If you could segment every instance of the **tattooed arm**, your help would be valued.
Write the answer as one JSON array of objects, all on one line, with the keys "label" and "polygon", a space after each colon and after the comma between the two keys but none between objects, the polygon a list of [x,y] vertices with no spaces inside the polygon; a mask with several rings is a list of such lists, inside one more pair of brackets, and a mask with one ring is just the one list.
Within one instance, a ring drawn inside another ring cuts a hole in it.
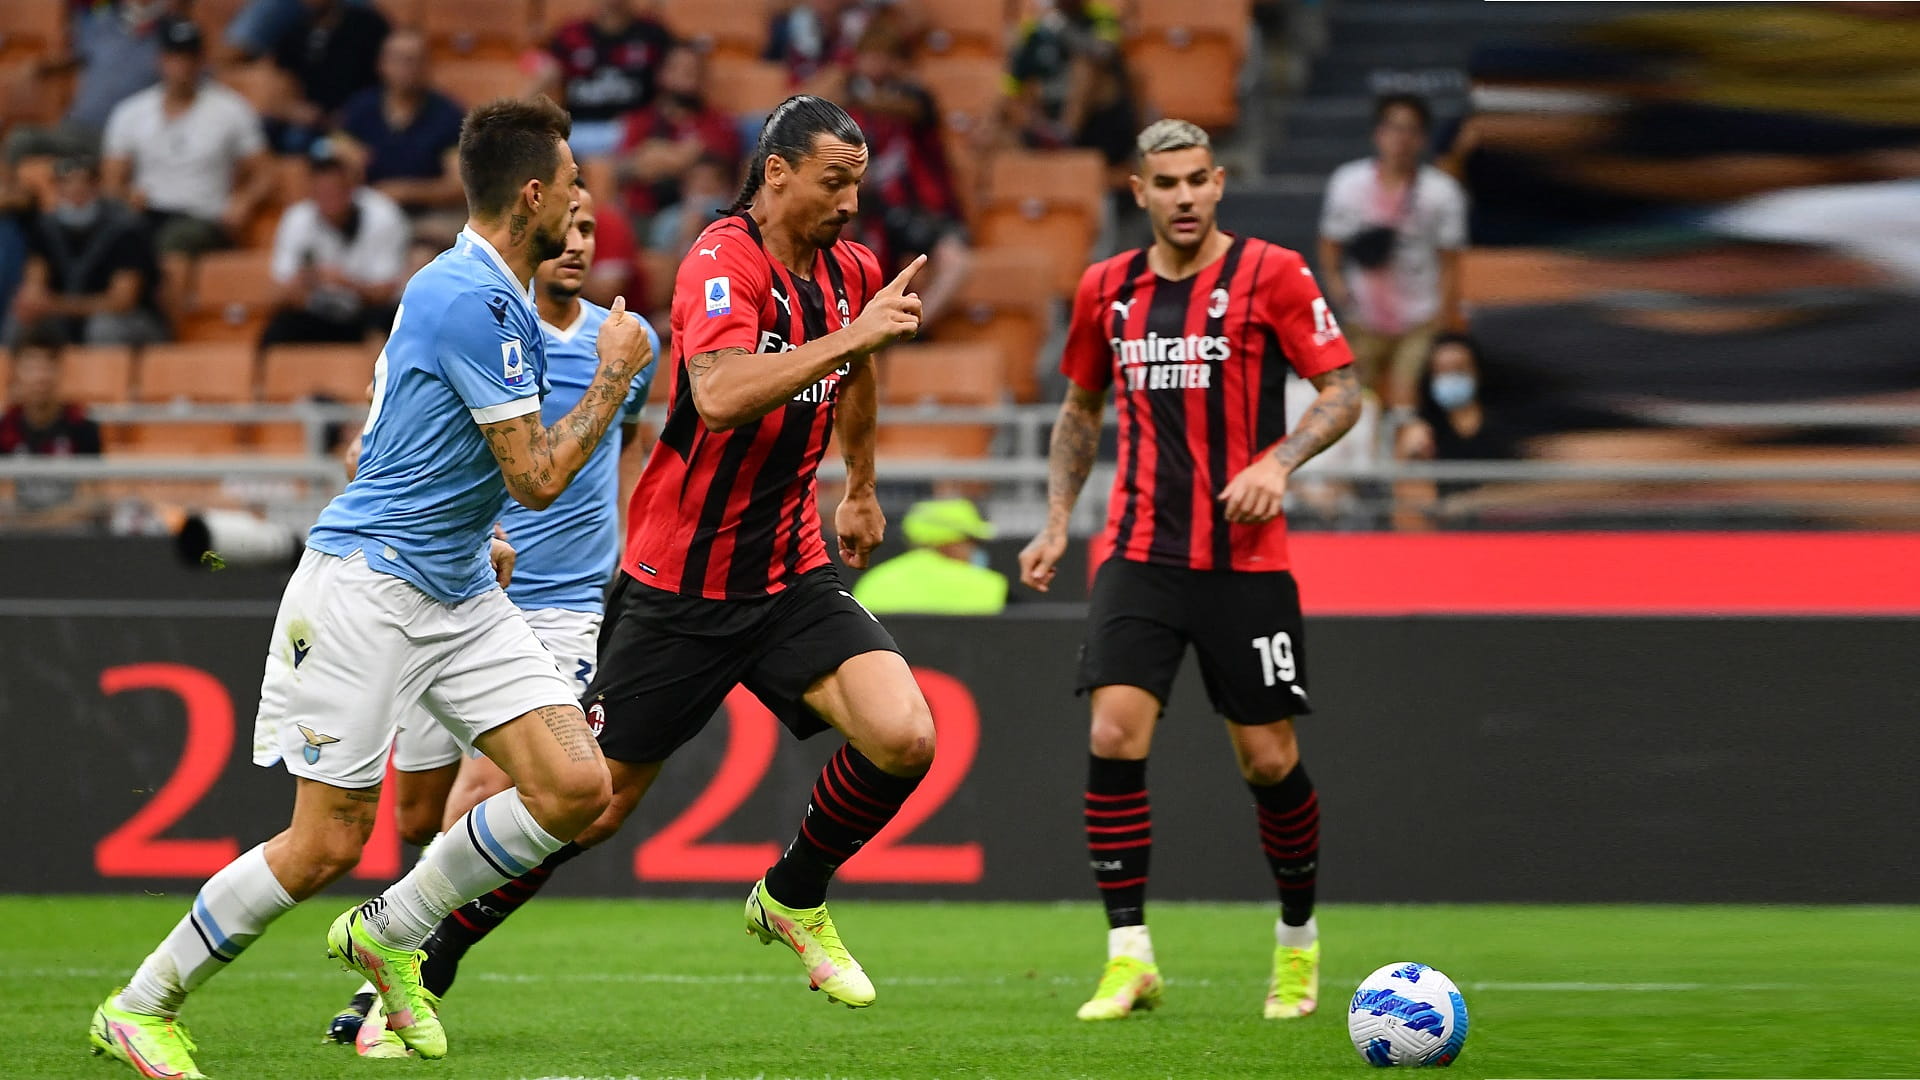
[{"label": "tattooed arm", "polygon": [[1045,529],[1030,542],[1020,555],[1022,582],[1039,591],[1047,591],[1068,542],[1068,528],[1071,515],[1097,455],[1105,395],[1070,382],[1053,428],[1049,448],[1048,521]]},{"label": "tattooed arm", "polygon": [[478,425],[499,465],[509,493],[517,502],[534,510],[544,509],[559,497],[596,448],[609,426],[622,412],[634,375],[654,359],[651,346],[641,321],[625,311],[624,299],[618,299],[599,332],[597,347],[601,365],[577,405],[550,427],[542,425],[538,410],[509,419]]},{"label": "tattooed arm", "polygon": [[1315,376],[1310,380],[1319,393],[1292,432],[1259,456],[1231,480],[1218,497],[1224,504],[1227,521],[1237,524],[1260,524],[1271,520],[1282,512],[1288,479],[1294,469],[1335,442],[1351,428],[1359,416],[1362,390],[1351,363]]},{"label": "tattooed arm", "polygon": [[834,523],[841,559],[853,568],[866,568],[871,553],[884,539],[885,519],[875,493],[874,451],[877,422],[877,377],[872,360],[856,361],[839,385],[835,427],[846,467],[846,492],[835,514]]}]

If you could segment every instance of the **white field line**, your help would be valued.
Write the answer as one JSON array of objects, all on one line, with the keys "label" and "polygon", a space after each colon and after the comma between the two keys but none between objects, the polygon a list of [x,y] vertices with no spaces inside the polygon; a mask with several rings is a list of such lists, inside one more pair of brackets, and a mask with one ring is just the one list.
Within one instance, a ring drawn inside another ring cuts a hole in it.
[{"label": "white field line", "polygon": [[[713,986],[786,984],[799,981],[800,974],[743,973],[703,974],[632,972],[521,973],[479,972],[463,976],[468,981],[516,985],[539,984],[604,984]],[[1802,983],[1768,983],[1518,981],[1482,981],[1462,984],[1469,991],[1528,993],[1690,993],[1706,991],[1786,991],[1806,989]],[[1024,983],[1074,987],[1088,981],[1084,977],[1059,975],[1044,978],[905,975],[883,975],[885,985],[917,987],[973,986],[1016,986]],[[62,968],[0,969],[0,979],[110,979],[128,974],[121,968]],[[222,980],[303,981],[326,977],[323,972],[243,969],[225,974]],[[1175,986],[1235,988],[1266,985],[1264,979],[1196,979],[1173,976],[1166,981]],[[1327,981],[1358,983],[1360,975],[1332,976]]]}]

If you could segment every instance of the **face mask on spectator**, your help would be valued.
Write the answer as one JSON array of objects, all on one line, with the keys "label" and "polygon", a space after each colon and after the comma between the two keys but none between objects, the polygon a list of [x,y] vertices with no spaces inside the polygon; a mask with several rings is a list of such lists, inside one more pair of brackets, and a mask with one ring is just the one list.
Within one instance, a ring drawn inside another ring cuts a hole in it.
[{"label": "face mask on spectator", "polygon": [[1430,392],[1435,403],[1443,409],[1451,410],[1464,407],[1473,401],[1477,390],[1477,379],[1473,374],[1462,372],[1448,372],[1434,375],[1430,382]]},{"label": "face mask on spectator", "polygon": [[93,224],[99,215],[100,205],[97,199],[81,205],[60,204],[54,207],[51,212],[57,222],[63,226],[70,228],[85,228]]}]

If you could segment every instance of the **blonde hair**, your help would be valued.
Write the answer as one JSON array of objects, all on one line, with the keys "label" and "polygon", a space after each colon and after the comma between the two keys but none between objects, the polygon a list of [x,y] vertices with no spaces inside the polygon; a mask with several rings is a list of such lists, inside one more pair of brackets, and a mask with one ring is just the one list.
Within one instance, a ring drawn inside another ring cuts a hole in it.
[{"label": "blonde hair", "polygon": [[1142,161],[1149,154],[1195,148],[1211,150],[1210,138],[1205,131],[1195,124],[1182,120],[1169,118],[1157,121],[1140,132],[1136,140],[1136,153]]}]

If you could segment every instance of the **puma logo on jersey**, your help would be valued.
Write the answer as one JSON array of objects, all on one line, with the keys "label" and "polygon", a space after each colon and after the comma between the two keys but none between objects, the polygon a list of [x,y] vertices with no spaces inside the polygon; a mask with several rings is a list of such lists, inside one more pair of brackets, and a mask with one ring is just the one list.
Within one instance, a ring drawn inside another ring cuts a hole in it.
[{"label": "puma logo on jersey", "polygon": [[791,317],[790,302],[789,297],[781,292],[777,286],[769,286],[773,296],[781,305],[783,309],[787,311],[789,317]]},{"label": "puma logo on jersey", "polygon": [[1118,314],[1124,319],[1130,317],[1130,309],[1137,301],[1137,299],[1130,299],[1126,301],[1115,301],[1110,304],[1111,310]]},{"label": "puma logo on jersey", "polygon": [[720,242],[709,248],[701,248],[697,249],[697,254],[707,256],[714,259],[717,263],[717,253],[724,242]]}]

